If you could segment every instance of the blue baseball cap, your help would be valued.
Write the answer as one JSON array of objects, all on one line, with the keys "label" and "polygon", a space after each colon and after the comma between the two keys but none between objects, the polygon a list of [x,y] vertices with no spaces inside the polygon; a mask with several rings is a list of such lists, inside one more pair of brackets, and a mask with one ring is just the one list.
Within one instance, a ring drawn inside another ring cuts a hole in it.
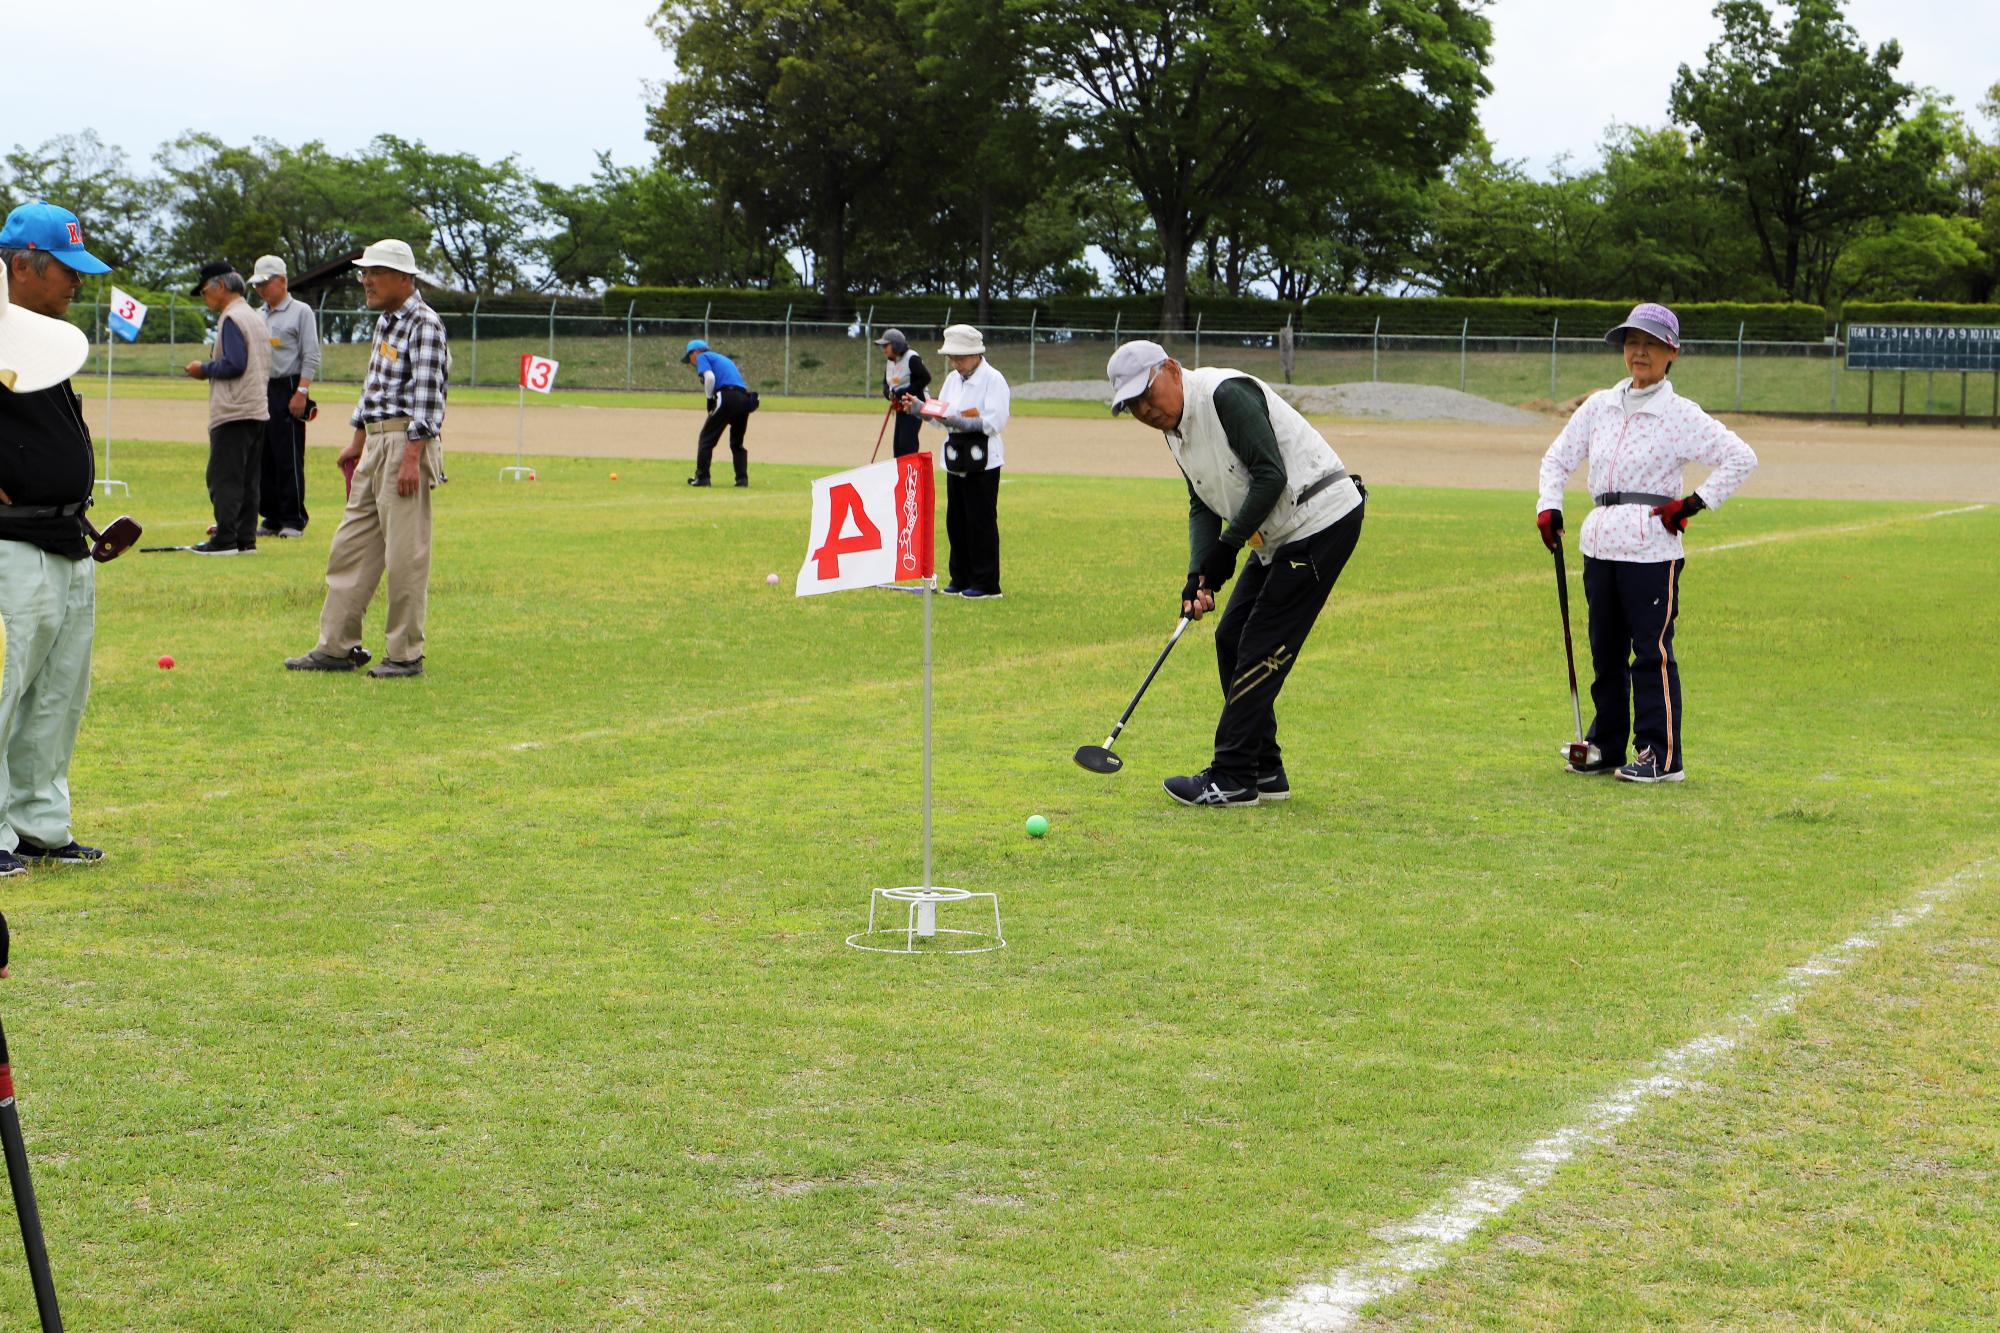
[{"label": "blue baseball cap", "polygon": [[44,201],[19,205],[9,214],[0,233],[0,249],[46,250],[75,273],[90,275],[108,273],[112,268],[85,249],[82,226],[75,213]]},{"label": "blue baseball cap", "polygon": [[705,340],[697,338],[689,341],[684,351],[684,357],[695,352],[709,350],[709,345]]}]

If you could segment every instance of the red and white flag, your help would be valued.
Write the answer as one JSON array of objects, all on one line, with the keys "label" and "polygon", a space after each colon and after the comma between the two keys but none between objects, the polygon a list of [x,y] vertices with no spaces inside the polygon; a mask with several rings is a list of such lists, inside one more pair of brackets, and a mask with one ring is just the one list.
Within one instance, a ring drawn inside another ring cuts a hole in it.
[{"label": "red and white flag", "polygon": [[527,389],[546,394],[552,392],[559,363],[555,360],[524,352],[520,361],[519,384]]},{"label": "red and white flag", "polygon": [[932,454],[920,452],[815,480],[814,484],[811,534],[794,589],[801,596],[931,577],[934,572],[934,487]]}]

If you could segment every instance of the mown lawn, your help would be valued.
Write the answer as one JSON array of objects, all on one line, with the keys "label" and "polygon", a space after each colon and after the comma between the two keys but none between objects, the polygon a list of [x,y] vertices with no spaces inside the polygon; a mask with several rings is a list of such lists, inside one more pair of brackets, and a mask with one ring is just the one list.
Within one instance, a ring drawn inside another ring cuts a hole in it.
[{"label": "mown lawn", "polygon": [[[57,1278],[76,1328],[1222,1328],[1293,1283],[1370,1249],[1370,1233],[1507,1156],[1806,956],[1999,842],[1991,656],[1967,632],[1994,623],[1995,511],[1924,520],[1937,506],[1739,500],[1696,525],[1682,621],[1690,782],[1656,790],[1565,777],[1554,756],[1570,725],[1549,571],[1516,494],[1380,488],[1359,551],[1283,699],[1291,804],[1222,814],[1171,806],[1157,781],[1204,762],[1217,696],[1207,626],[1189,633],[1121,742],[1125,773],[1100,779],[1069,764],[1075,745],[1100,740],[1172,625],[1186,527],[1179,483],[1015,476],[1001,493],[1007,598],[937,606],[939,881],[1000,894],[1010,947],[974,958],[887,958],[845,949],[873,887],[917,878],[919,599],[873,591],[794,601],[811,472],[765,466],[751,491],[688,492],[681,463],[536,459],[540,483],[513,487],[466,466],[440,495],[428,676],[415,682],[285,674],[278,659],[312,644],[331,517],[247,560],[135,554],[101,570],[96,682],[74,773],[79,837],[110,849],[104,866],[7,882],[15,974],[0,989]],[[120,455],[150,540],[193,540],[202,526],[201,449],[162,443]],[[0,1265],[5,1323],[31,1317],[24,1270]]]}]

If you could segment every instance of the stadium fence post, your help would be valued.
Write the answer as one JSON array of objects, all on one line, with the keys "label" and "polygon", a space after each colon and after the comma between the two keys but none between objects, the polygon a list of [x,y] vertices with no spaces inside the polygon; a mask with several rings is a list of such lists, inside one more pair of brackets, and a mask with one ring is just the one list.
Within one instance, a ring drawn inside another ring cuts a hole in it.
[{"label": "stadium fence post", "polygon": [[477,388],[478,380],[479,314],[481,300],[480,295],[475,293],[475,302],[471,316],[470,386]]},{"label": "stadium fence post", "polygon": [[1552,405],[1558,398],[1557,341],[1560,321],[1557,317],[1552,320],[1551,341],[1550,397]]},{"label": "stadium fence post", "polygon": [[791,361],[791,333],[793,305],[788,303],[784,329],[785,362],[783,378],[783,395],[790,396]]},{"label": "stadium fence post", "polygon": [[1740,413],[1743,406],[1743,343],[1746,324],[1739,321],[1739,333],[1736,342],[1736,381],[1735,410]]},{"label": "stadium fence post", "polygon": [[1035,377],[1036,332],[1038,321],[1038,307],[1031,308],[1031,321],[1029,331],[1029,362],[1028,381],[1033,384]]},{"label": "stadium fence post", "polygon": [[1371,382],[1379,381],[1379,338],[1381,318],[1379,314],[1375,321],[1371,341]]},{"label": "stadium fence post", "polygon": [[634,367],[633,321],[636,304],[636,299],[629,301],[626,322],[627,363],[626,372],[626,387],[628,391],[633,390]]},{"label": "stadium fence post", "polygon": [[1462,393],[1466,391],[1467,379],[1467,346],[1469,330],[1469,317],[1462,321],[1461,336],[1461,362],[1459,382],[1459,389]]}]

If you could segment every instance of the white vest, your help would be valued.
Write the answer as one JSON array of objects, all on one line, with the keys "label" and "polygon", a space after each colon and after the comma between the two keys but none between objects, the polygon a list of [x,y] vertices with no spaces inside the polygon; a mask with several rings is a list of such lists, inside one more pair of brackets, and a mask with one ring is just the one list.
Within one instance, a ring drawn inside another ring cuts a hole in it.
[{"label": "white vest", "polygon": [[1301,507],[1296,498],[1319,479],[1344,467],[1336,452],[1294,408],[1262,381],[1227,368],[1182,369],[1184,405],[1178,429],[1165,433],[1168,446],[1202,503],[1229,523],[1246,499],[1251,472],[1231,449],[1213,403],[1214,390],[1227,379],[1245,378],[1262,390],[1287,475],[1287,486],[1251,541],[1258,557],[1268,563],[1278,547],[1318,532],[1361,505],[1360,493],[1350,477],[1318,491]]}]

